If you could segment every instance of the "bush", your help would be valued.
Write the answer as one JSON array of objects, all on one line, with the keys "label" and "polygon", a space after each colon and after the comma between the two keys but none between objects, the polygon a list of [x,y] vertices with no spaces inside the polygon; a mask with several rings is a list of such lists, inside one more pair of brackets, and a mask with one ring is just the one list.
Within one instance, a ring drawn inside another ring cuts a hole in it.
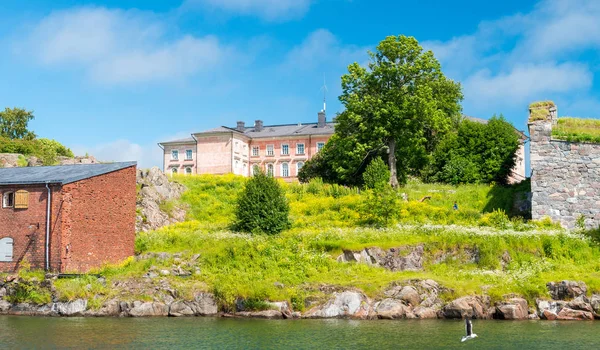
[{"label": "bush", "polygon": [[289,206],[284,191],[279,184],[272,176],[268,176],[261,172],[257,172],[247,183],[237,202],[235,229],[240,231],[258,233],[276,234],[286,229],[290,228],[291,224],[289,220]]},{"label": "bush", "polygon": [[361,209],[361,215],[364,223],[378,227],[388,227],[394,224],[398,216],[398,194],[389,184],[378,182],[372,190],[368,191],[367,197]]},{"label": "bush", "polygon": [[373,189],[380,183],[386,184],[390,178],[390,172],[387,166],[383,160],[379,157],[372,160],[366,168],[365,172],[363,174],[363,179],[365,188]]}]

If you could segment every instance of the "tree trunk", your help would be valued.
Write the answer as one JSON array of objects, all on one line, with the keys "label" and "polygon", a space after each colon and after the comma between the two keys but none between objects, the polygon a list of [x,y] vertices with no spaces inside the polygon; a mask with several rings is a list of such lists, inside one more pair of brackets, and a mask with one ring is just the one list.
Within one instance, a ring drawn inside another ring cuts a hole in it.
[{"label": "tree trunk", "polygon": [[389,184],[395,189],[399,187],[399,185],[397,177],[397,168],[395,151],[396,147],[396,142],[394,138],[390,138],[388,141],[388,161],[390,169],[390,177]]}]

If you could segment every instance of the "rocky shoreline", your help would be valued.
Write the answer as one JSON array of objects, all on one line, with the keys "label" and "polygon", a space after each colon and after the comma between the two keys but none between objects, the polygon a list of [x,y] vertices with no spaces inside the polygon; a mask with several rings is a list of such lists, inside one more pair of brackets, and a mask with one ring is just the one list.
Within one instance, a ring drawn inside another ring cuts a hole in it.
[{"label": "rocky shoreline", "polygon": [[[160,317],[209,316],[275,319],[316,319],[341,318],[369,320],[374,319],[459,319],[463,318],[517,320],[589,320],[600,319],[600,295],[595,294],[588,298],[586,285],[582,282],[569,281],[551,282],[547,285],[551,300],[537,299],[535,305],[529,305],[527,300],[516,295],[506,295],[503,300],[492,304],[489,296],[465,296],[445,303],[440,296],[446,289],[433,280],[414,280],[398,283],[385,290],[381,298],[371,299],[359,290],[351,289],[342,290],[333,286],[324,286],[319,289],[326,296],[317,300],[306,300],[304,312],[295,311],[287,301],[264,301],[262,310],[246,310],[244,299],[237,299],[235,310],[221,311],[214,294],[199,291],[192,300],[184,300],[173,297],[162,301],[123,301],[115,299],[107,301],[98,308],[92,308],[84,298],[66,302],[57,301],[41,305],[22,303],[13,304],[6,300],[20,282],[16,279],[0,284],[0,315],[13,315],[71,317]],[[47,279],[41,283],[49,283]]]}]

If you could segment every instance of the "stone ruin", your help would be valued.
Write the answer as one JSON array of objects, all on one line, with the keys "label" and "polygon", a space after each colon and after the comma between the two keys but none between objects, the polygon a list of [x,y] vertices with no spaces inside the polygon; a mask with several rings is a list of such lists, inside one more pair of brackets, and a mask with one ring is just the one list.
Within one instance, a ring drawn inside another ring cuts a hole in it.
[{"label": "stone ruin", "polygon": [[553,102],[534,103],[529,108],[530,157],[531,167],[532,219],[539,220],[548,217],[565,227],[571,229],[576,228],[578,220],[582,220],[586,228],[597,228],[600,223],[600,144],[581,142],[570,142],[552,138],[552,127],[558,124],[557,109]]}]

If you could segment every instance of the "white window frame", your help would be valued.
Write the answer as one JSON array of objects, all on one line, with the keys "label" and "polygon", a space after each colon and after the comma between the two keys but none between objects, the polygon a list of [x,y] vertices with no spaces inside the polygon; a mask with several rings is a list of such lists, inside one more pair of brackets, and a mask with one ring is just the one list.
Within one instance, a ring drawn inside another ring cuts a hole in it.
[{"label": "white window frame", "polygon": [[[14,259],[14,239],[10,237],[4,237],[0,238],[0,246],[5,247],[6,247],[10,246],[10,250],[6,249],[0,250],[0,262],[12,262]],[[5,253],[10,252],[10,255]]]},{"label": "white window frame", "polygon": [[260,146],[253,146],[252,149],[252,156],[257,157],[260,155]]},{"label": "white window frame", "polygon": [[244,162],[243,165],[243,171],[242,175],[247,176],[248,174],[247,175],[248,170],[247,172],[248,168],[247,169],[248,165],[248,164]]},{"label": "white window frame", "polygon": [[260,166],[257,164],[253,164],[251,167],[251,175],[254,175],[260,171]]},{"label": "white window frame", "polygon": [[297,162],[296,165],[296,173],[298,176],[299,172],[304,165],[304,162]]},{"label": "white window frame", "polygon": [[268,165],[267,163],[267,175],[271,176],[275,176],[275,168],[273,163],[269,163]]},{"label": "white window frame", "polygon": [[185,175],[192,175],[193,173],[192,167],[185,167]]},{"label": "white window frame", "polygon": [[179,160],[179,150],[171,150],[171,160]]},{"label": "white window frame", "polygon": [[281,177],[289,177],[290,175],[290,170],[289,163],[285,162],[281,164]]},{"label": "white window frame", "polygon": [[186,158],[184,159],[189,160],[193,160],[193,150],[189,149],[187,149],[186,152]]},{"label": "white window frame", "polygon": [[[2,207],[5,208],[14,208],[15,197],[15,193],[12,191],[6,191],[8,192],[4,192],[2,196]],[[9,200],[10,198],[10,202]]]},{"label": "white window frame", "polygon": [[[306,151],[304,143],[297,143],[296,146],[296,154],[299,155],[304,155]],[[302,152],[300,152],[300,147],[302,147]]]},{"label": "white window frame", "polygon": [[[289,155],[289,144],[282,144],[281,147],[281,155]],[[284,149],[285,147],[286,151],[284,153]]]},{"label": "white window frame", "polygon": [[274,156],[274,145],[267,145],[266,148],[266,156]]},{"label": "white window frame", "polygon": [[324,142],[318,142],[317,145],[317,152],[321,151],[323,148],[325,144]]}]

